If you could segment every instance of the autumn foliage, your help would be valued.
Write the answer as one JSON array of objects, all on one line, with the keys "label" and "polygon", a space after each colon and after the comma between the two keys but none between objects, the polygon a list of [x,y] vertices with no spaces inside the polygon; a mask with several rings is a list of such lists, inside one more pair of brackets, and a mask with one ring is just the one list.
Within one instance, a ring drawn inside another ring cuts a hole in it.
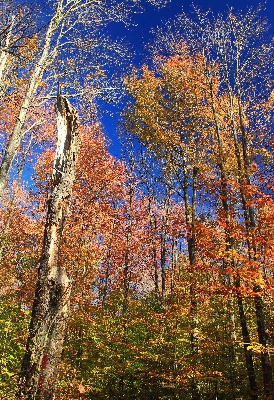
[{"label": "autumn foliage", "polygon": [[[156,32],[150,63],[130,72],[123,80],[128,102],[122,114],[120,129],[126,157],[122,160],[111,155],[93,102],[91,116],[84,104],[74,103],[80,114],[79,134],[81,143],[76,176],[59,252],[59,263],[68,273],[72,283],[69,316],[55,398],[59,400],[76,399],[152,399],[213,400],[260,399],[273,399],[272,365],[274,348],[273,278],[274,256],[273,115],[273,92],[270,79],[273,57],[273,44],[258,43],[263,29],[257,15],[250,12],[245,18],[249,23],[246,37],[242,29],[242,17],[229,12],[225,20],[217,19],[212,22],[198,13],[196,24],[183,14],[177,38],[170,30]],[[1,200],[0,220],[1,236],[0,253],[1,265],[0,288],[0,398],[14,400],[18,391],[18,378],[26,344],[43,238],[48,202],[51,194],[53,162],[56,148],[56,124],[53,102],[43,103],[50,83],[42,79],[33,105],[28,111],[24,134],[18,147]],[[19,82],[20,66],[5,69],[5,86],[14,87],[10,92],[4,86],[0,103],[1,127],[1,149],[4,154],[14,129],[30,77],[24,75]],[[27,68],[31,68],[29,55],[38,52],[37,36],[34,32],[32,38],[25,39],[20,51]],[[257,53],[250,49],[256,45]]]}]

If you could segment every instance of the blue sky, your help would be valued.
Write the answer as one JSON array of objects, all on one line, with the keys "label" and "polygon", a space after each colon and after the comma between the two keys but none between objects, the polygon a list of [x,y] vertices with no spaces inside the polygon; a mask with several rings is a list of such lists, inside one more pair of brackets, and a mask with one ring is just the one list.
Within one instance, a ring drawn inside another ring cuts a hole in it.
[{"label": "blue sky", "polygon": [[[162,26],[167,21],[174,18],[183,10],[190,15],[193,11],[193,4],[204,12],[210,9],[214,14],[226,12],[228,8],[232,7],[236,11],[245,11],[251,6],[254,8],[258,7],[260,0],[170,0],[166,7],[158,9],[142,0],[143,8],[143,12],[136,11],[132,16],[132,26],[126,27],[121,23],[112,23],[106,27],[105,32],[110,34],[114,39],[122,39],[127,43],[129,48],[135,53],[131,60],[132,64],[138,67],[145,63],[148,55],[145,49],[145,45],[152,39],[151,29]],[[106,106],[101,101],[99,104],[101,111],[106,112],[110,111],[111,115],[106,114],[101,118],[106,135],[111,141],[110,150],[113,155],[119,157],[121,156],[121,151],[117,135],[117,123],[119,116],[120,109],[123,108],[123,103],[116,106]],[[269,34],[274,37],[274,0],[266,0],[265,5],[265,9],[261,14],[267,17],[270,25],[272,25]],[[37,0],[42,5],[47,4],[42,0]]]},{"label": "blue sky", "polygon": [[[144,46],[152,39],[151,29],[164,24],[167,20],[172,19],[183,10],[190,15],[193,11],[192,3],[203,11],[211,10],[214,14],[221,13],[225,13],[228,8],[232,7],[236,11],[245,11],[250,7],[257,8],[260,2],[252,0],[198,0],[193,2],[185,0],[171,0],[165,8],[157,9],[148,4],[144,4],[144,9],[142,13],[135,13],[132,17],[133,25],[127,28],[119,23],[113,23],[108,28],[111,35],[115,38],[119,37],[124,39],[134,51],[135,55],[132,60],[134,65],[139,66],[146,62],[145,61],[147,54]],[[112,107],[111,110],[114,115],[110,116],[107,115],[103,116],[102,121],[106,135],[111,139],[112,144],[109,149],[114,156],[120,156],[121,152],[117,136],[117,122],[121,105],[117,107]],[[266,16],[271,27],[269,32],[270,36],[274,37],[274,0],[268,0],[265,4],[265,9],[261,15]]]}]

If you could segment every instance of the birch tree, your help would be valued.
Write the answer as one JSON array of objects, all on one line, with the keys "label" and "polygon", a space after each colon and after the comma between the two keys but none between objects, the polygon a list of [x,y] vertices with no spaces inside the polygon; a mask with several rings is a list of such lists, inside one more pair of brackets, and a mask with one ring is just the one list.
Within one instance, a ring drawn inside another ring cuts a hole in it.
[{"label": "birch tree", "polygon": [[[0,193],[2,193],[8,180],[8,175],[24,134],[26,122],[40,84],[46,78],[52,83],[61,73],[61,80],[67,80],[71,90],[76,81],[77,92],[79,96],[79,80],[85,80],[83,71],[89,69],[89,83],[85,82],[86,92],[95,90],[96,94],[101,90],[96,83],[98,76],[106,74],[100,71],[101,64],[106,62],[109,56],[110,40],[105,38],[101,32],[109,22],[121,22],[126,23],[132,11],[132,7],[140,5],[140,1],[130,3],[122,0],[101,1],[97,0],[56,0],[51,4],[53,11],[45,30],[39,33],[39,49],[29,73],[27,88],[12,132],[7,145],[0,168]],[[12,27],[15,20],[11,16],[11,22],[7,32],[5,46],[7,47],[12,39]],[[149,0],[152,4],[160,6],[166,3],[160,0]],[[117,54],[122,47],[117,44],[112,46],[112,51]],[[77,68],[74,57],[81,58],[78,62],[81,68]],[[1,53],[5,65],[5,51]]]},{"label": "birch tree", "polygon": [[30,6],[17,4],[12,0],[0,2],[0,90],[1,97],[2,97],[8,85],[5,83],[5,79],[10,75],[11,71],[17,71],[22,66],[24,59],[23,54],[28,45],[28,42],[38,33],[38,27],[36,23],[36,16],[37,12]]}]

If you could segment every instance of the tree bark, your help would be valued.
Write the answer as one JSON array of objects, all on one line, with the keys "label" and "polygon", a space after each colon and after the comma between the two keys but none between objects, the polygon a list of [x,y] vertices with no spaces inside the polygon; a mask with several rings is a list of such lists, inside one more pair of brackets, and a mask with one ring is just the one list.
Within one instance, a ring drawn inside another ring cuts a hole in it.
[{"label": "tree bark", "polygon": [[253,290],[257,293],[257,297],[255,297],[255,306],[257,321],[257,330],[258,334],[259,342],[262,346],[261,355],[261,361],[263,376],[264,387],[265,393],[267,399],[273,399],[273,385],[272,366],[269,352],[267,346],[267,332],[265,326],[264,306],[263,301],[261,294],[262,289],[261,289],[260,285],[256,285]]},{"label": "tree bark", "polygon": [[[237,298],[239,312],[240,324],[242,332],[242,335],[244,343],[244,350],[246,362],[246,366],[248,373],[250,392],[251,390],[250,397],[253,400],[258,400],[258,389],[255,370],[254,365],[252,351],[250,347],[251,342],[247,324],[243,300],[239,294]],[[241,280],[237,279],[236,284],[237,287],[240,287],[240,281]]]},{"label": "tree bark", "polygon": [[9,139],[6,150],[4,154],[0,168],[0,196],[3,192],[8,180],[8,175],[14,159],[18,151],[21,141],[25,134],[25,125],[27,121],[29,110],[33,102],[39,83],[39,81],[43,76],[44,71],[54,60],[57,54],[57,50],[58,44],[52,45],[54,34],[60,35],[58,34],[57,29],[62,19],[61,4],[59,0],[56,11],[50,22],[46,32],[42,51],[41,55],[37,61],[36,65],[31,74],[27,90],[14,126],[13,131]]},{"label": "tree bark", "polygon": [[75,179],[76,165],[80,144],[78,134],[78,118],[75,110],[70,104],[66,98],[58,95],[56,108],[58,131],[58,141],[52,179],[52,191],[48,203],[48,207],[41,260],[38,272],[38,277],[26,350],[22,365],[19,382],[18,399],[37,400],[50,400],[54,399],[62,348],[69,310],[71,287],[71,281],[67,272],[59,261],[60,246],[73,185]]},{"label": "tree bark", "polygon": [[13,15],[11,19],[10,27],[9,27],[6,38],[5,43],[1,50],[0,55],[0,87],[2,90],[2,81],[4,80],[5,74],[5,70],[8,62],[9,54],[10,56],[9,51],[10,41],[14,24],[15,20],[15,15]]},{"label": "tree bark", "polygon": [[[215,127],[216,136],[217,136],[219,158],[218,165],[220,171],[221,201],[222,207],[225,215],[226,229],[225,227],[226,245],[226,254],[233,248],[233,240],[230,235],[230,220],[228,199],[227,176],[225,165],[223,142],[221,134],[221,131],[218,120],[212,79],[210,72],[207,66],[205,66],[206,75],[208,80],[210,91],[211,105]],[[237,296],[238,310],[244,345],[244,350],[251,394],[251,398],[254,400],[258,399],[258,389],[254,364],[253,355],[250,346],[250,338],[243,300],[237,291]],[[234,344],[235,340],[232,333],[232,339],[233,347],[232,345],[233,362],[236,361]],[[241,161],[238,156],[240,155],[237,147],[236,150],[236,154],[238,162],[238,168],[241,168]],[[237,289],[240,287],[240,280],[238,277],[234,283]],[[232,127],[234,127],[234,117],[231,113]],[[227,260],[224,258],[224,267],[227,267]],[[234,135],[234,141],[236,140],[235,131],[233,131]],[[232,261],[233,268],[235,268],[234,261]],[[230,95],[230,99],[232,102],[232,98]],[[245,197],[241,198],[245,200]],[[242,192],[240,193],[244,196]]]},{"label": "tree bark", "polygon": [[[187,232],[187,244],[189,261],[189,265],[191,269],[190,296],[190,305],[191,327],[191,333],[190,337],[191,347],[191,351],[194,360],[193,367],[196,370],[197,358],[199,351],[199,334],[198,327],[199,323],[198,318],[198,309],[194,279],[194,273],[192,270],[192,266],[194,266],[196,257],[195,250],[196,245],[194,228],[196,212],[196,200],[197,190],[196,186],[198,170],[194,165],[192,175],[192,185],[188,184],[188,174],[185,162],[183,165],[183,187],[185,207],[185,213]],[[193,378],[191,392],[192,390],[192,400],[200,400],[201,397],[200,387],[195,377]],[[189,194],[189,185],[192,193],[192,202],[190,201]]]}]

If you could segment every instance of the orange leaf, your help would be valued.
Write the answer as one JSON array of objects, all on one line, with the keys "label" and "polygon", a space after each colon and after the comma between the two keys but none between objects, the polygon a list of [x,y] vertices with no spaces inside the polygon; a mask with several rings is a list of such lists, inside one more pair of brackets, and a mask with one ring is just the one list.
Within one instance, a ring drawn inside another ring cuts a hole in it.
[{"label": "orange leaf", "polygon": [[84,394],[85,392],[85,387],[81,384],[79,384],[78,389],[80,393],[80,394]]}]

